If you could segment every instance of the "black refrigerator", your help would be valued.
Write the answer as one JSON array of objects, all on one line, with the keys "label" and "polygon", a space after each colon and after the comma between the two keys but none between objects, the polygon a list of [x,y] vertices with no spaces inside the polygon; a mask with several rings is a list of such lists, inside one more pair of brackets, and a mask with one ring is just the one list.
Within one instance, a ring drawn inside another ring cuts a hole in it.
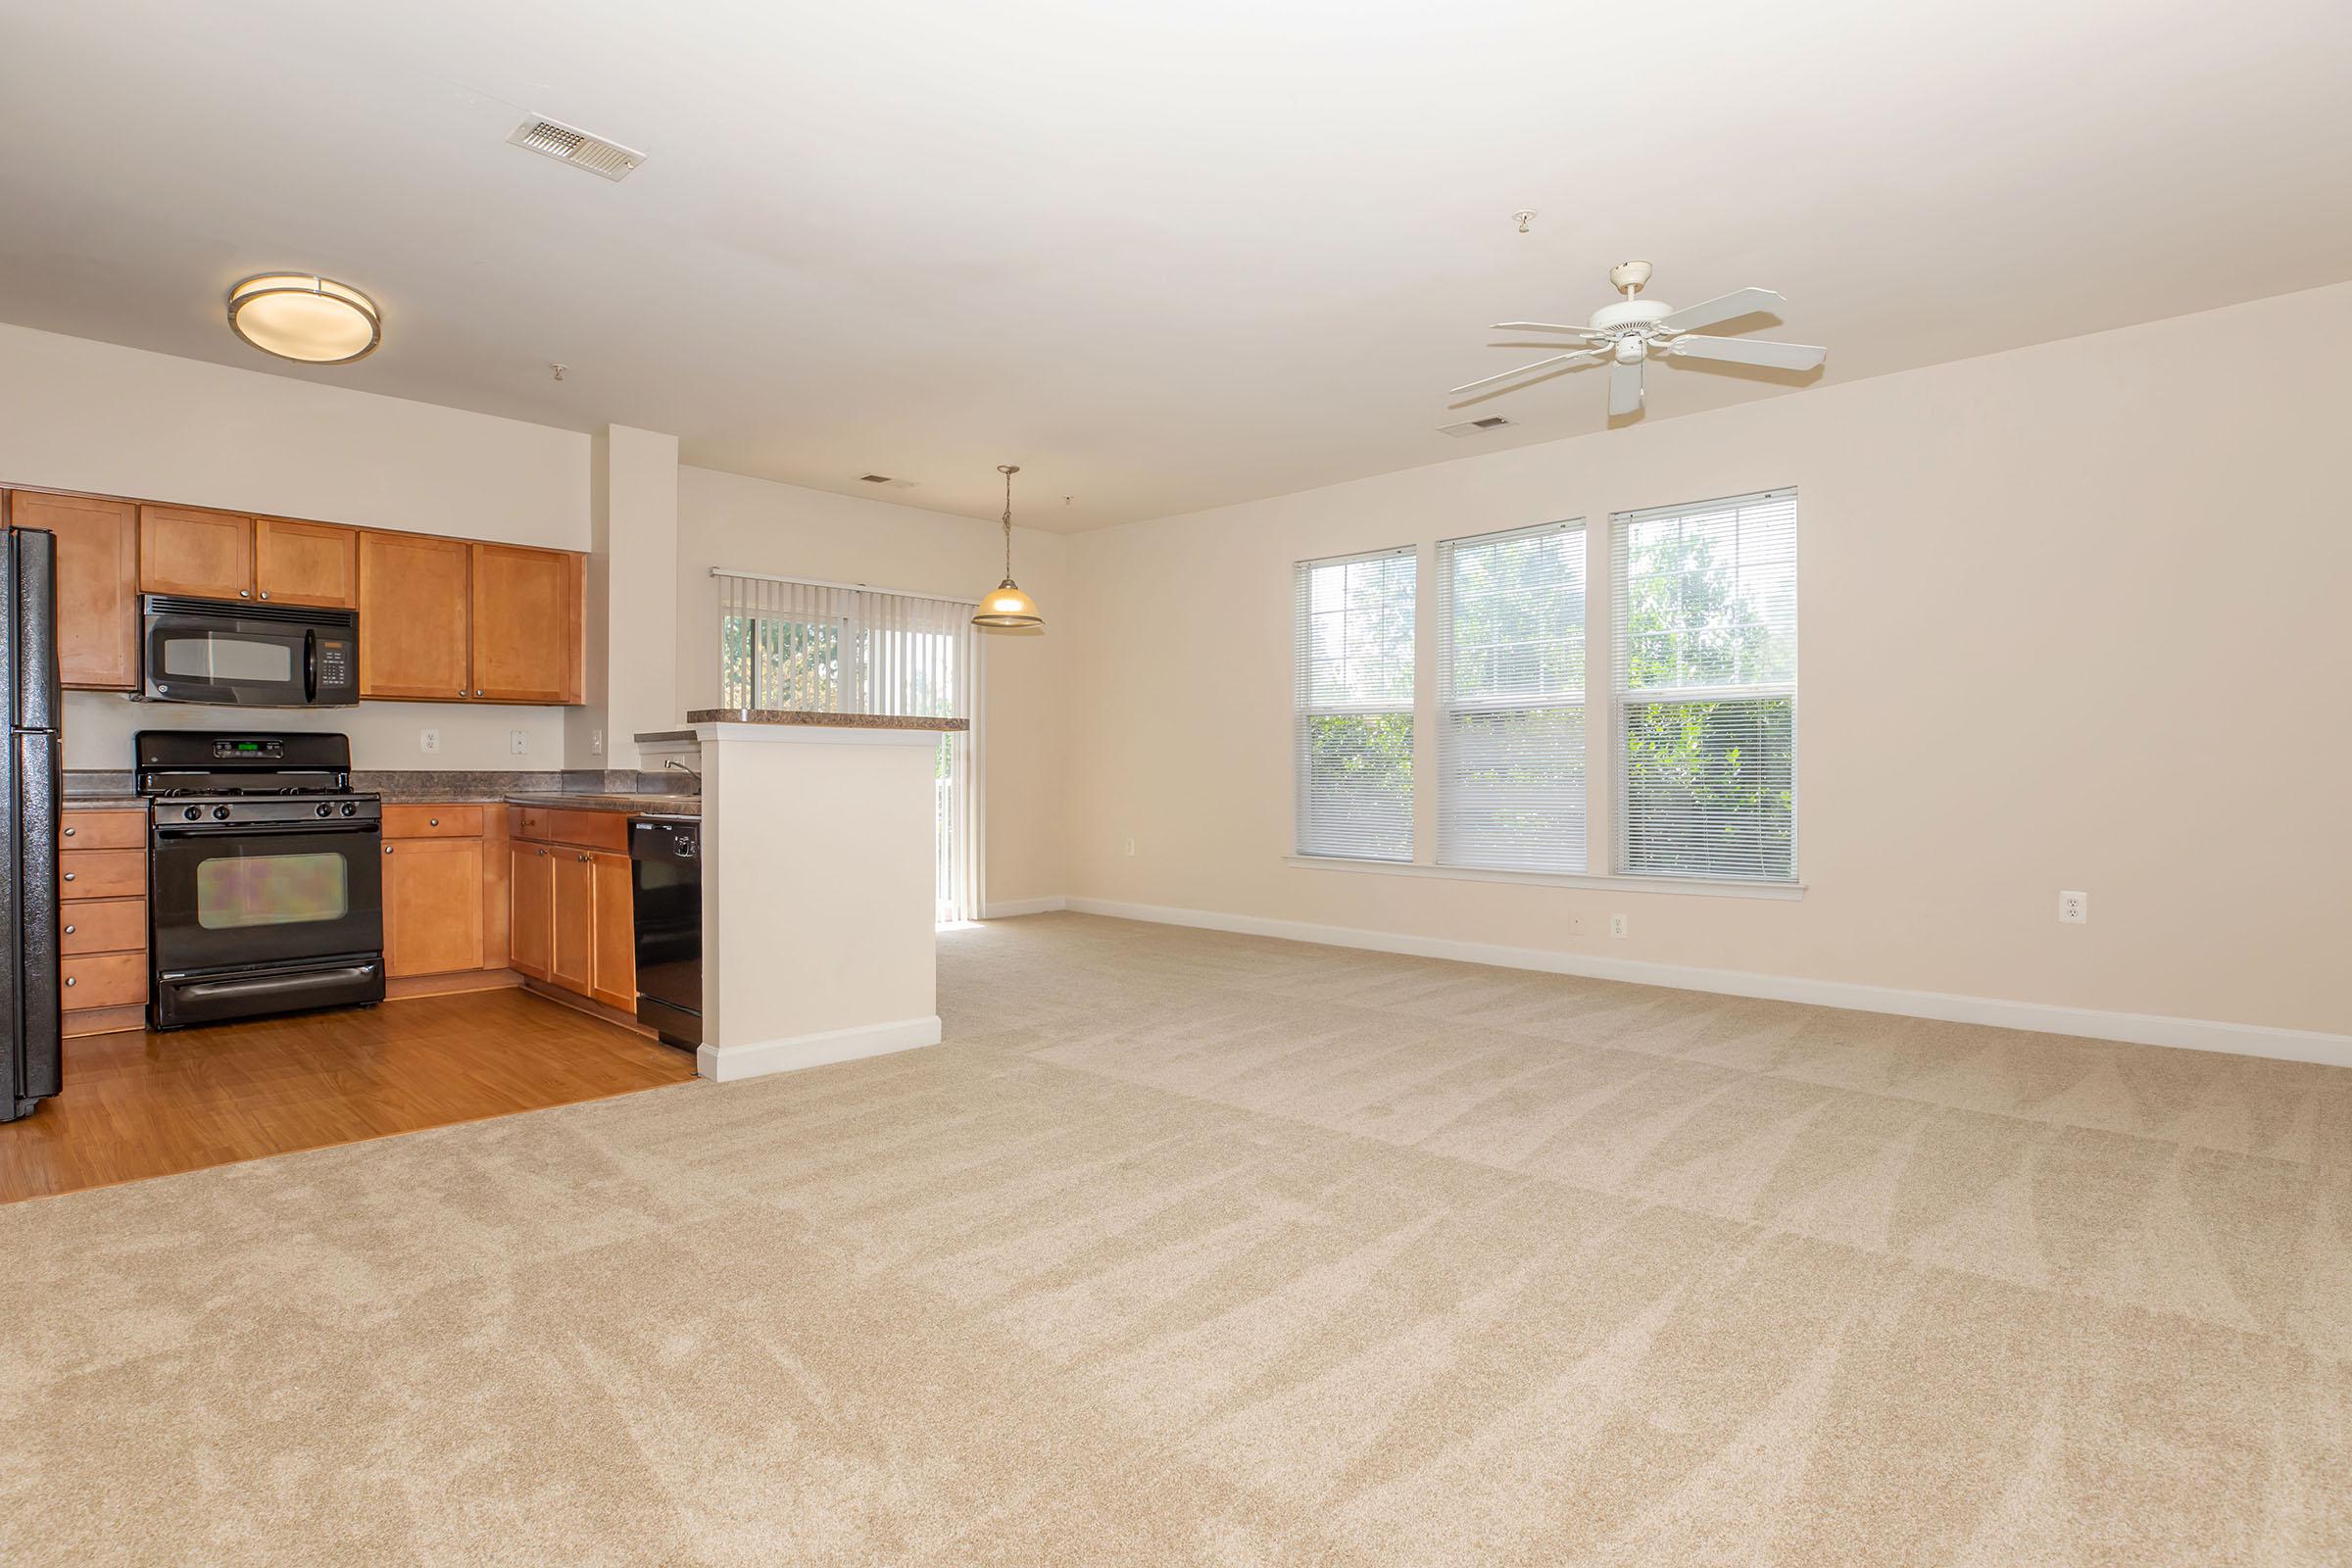
[{"label": "black refrigerator", "polygon": [[61,1089],[61,1015],[58,855],[62,770],[59,727],[62,711],[56,638],[55,537],[47,531],[6,527],[0,550],[0,688],[7,692],[7,789],[0,801],[0,887],[12,941],[0,980],[0,1122],[21,1118]]}]

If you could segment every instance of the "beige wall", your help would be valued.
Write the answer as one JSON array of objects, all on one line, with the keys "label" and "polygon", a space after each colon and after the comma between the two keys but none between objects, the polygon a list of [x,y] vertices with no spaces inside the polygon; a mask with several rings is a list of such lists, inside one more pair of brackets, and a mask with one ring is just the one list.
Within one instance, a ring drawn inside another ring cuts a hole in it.
[{"label": "beige wall", "polygon": [[[718,618],[712,566],[974,599],[1002,576],[1002,531],[986,521],[682,466],[678,484],[677,662],[682,710],[713,706],[718,692]],[[1015,528],[1015,576],[1039,601],[1049,628],[1045,636],[983,634],[982,765],[986,899],[990,904],[1061,895],[1066,884],[1064,680],[1072,640],[1066,628],[1065,537]]]},{"label": "beige wall", "polygon": [[[0,485],[54,487],[525,544],[587,548],[588,438],[584,434],[0,324]],[[562,710],[541,708],[378,703],[348,710],[270,714],[273,728],[342,730],[352,735],[356,763],[364,768],[562,767],[564,734]],[[136,728],[253,724],[253,713],[136,704],[110,693],[74,693],[67,700],[65,757],[69,768],[127,768]],[[421,753],[418,730],[439,730],[439,754]],[[509,738],[519,729],[528,751],[515,757]]]},{"label": "beige wall", "polygon": [[[2287,1028],[2352,1031],[2343,955],[2352,930],[2352,833],[2342,825],[2352,748],[2344,682],[2352,676],[2352,543],[2339,458],[2352,427],[2352,284],[2182,318],[1074,538],[1059,626],[1071,647],[1070,894],[1094,899],[1662,963]],[[1289,866],[1292,562],[1581,515],[1592,525],[1596,680],[1610,512],[1785,486],[1798,487],[1801,536],[1799,836],[1804,898],[1788,902],[1501,885]],[[2055,921],[2059,889],[2091,893],[2089,925]],[[1571,377],[1528,398],[1598,397],[1598,384]],[[1687,371],[1653,371],[1652,401],[1669,407]],[[1616,910],[1631,915],[1629,939],[1604,934]]]}]

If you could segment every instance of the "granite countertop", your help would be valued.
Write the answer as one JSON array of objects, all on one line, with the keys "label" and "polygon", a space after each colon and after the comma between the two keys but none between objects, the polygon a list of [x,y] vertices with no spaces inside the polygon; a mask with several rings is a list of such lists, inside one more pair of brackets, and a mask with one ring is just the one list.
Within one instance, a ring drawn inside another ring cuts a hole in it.
[{"label": "granite countertop", "polygon": [[536,806],[572,809],[598,809],[661,815],[701,816],[703,803],[698,795],[640,792],[534,791],[510,794],[503,798],[508,805]]},{"label": "granite countertop", "polygon": [[[970,721],[962,718],[788,710],[710,709],[691,710],[685,715],[688,724],[734,723],[945,732],[968,731]],[[675,731],[635,737],[639,741],[694,739],[689,731]]]}]

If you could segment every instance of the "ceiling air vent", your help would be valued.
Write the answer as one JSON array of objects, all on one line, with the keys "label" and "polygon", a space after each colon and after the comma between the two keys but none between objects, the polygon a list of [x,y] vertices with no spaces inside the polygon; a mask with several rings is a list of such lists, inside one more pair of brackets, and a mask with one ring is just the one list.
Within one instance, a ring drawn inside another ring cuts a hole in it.
[{"label": "ceiling air vent", "polygon": [[645,160],[645,154],[546,118],[526,120],[509,138],[510,143],[610,179],[619,181]]},{"label": "ceiling air vent", "polygon": [[1472,420],[1459,422],[1439,427],[1440,432],[1455,438],[1461,438],[1509,425],[1512,421],[1500,416],[1492,416]]},{"label": "ceiling air vent", "polygon": [[858,475],[859,482],[884,485],[894,488],[914,488],[918,481],[898,479],[892,476],[869,472]]}]

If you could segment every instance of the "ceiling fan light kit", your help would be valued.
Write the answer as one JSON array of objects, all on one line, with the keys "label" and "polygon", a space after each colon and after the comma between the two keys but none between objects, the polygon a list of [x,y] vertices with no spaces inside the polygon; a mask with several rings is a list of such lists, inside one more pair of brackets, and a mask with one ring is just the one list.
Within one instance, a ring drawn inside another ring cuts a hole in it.
[{"label": "ceiling fan light kit", "polygon": [[1450,389],[1448,396],[1470,394],[1496,395],[1569,369],[1609,362],[1609,412],[1613,417],[1636,414],[1643,408],[1643,366],[1652,358],[1691,358],[1800,371],[1811,369],[1826,362],[1826,347],[1700,334],[1693,329],[1786,304],[1778,291],[1749,287],[1679,311],[1662,301],[1639,297],[1654,271],[1646,261],[1628,261],[1610,269],[1609,279],[1623,298],[1594,312],[1586,325],[1533,321],[1494,322],[1492,330],[1554,333],[1582,341],[1568,352]]}]

